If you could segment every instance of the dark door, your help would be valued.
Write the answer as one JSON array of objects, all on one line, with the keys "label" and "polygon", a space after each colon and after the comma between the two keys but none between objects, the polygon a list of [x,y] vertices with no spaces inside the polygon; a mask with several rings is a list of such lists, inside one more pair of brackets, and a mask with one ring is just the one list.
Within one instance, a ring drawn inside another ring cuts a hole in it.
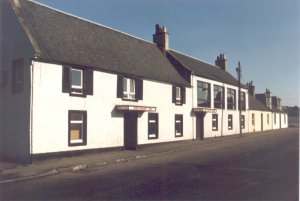
[{"label": "dark door", "polygon": [[196,117],[196,139],[200,140],[204,139],[204,118],[205,114],[198,114]]},{"label": "dark door", "polygon": [[136,150],[137,144],[137,113],[127,112],[129,113],[124,113],[124,148],[127,150]]},{"label": "dark door", "polygon": [[263,131],[263,113],[261,113],[261,131]]}]

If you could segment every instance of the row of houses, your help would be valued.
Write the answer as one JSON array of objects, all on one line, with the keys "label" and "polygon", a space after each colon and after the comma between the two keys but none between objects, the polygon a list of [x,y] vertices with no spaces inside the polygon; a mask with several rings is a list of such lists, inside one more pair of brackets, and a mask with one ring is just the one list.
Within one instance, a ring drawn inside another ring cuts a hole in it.
[{"label": "row of houses", "polygon": [[[155,26],[152,43],[118,31],[54,9],[33,1],[17,0],[6,0],[1,2],[1,79],[1,152],[2,158],[25,162],[60,153],[64,154],[110,148],[121,148],[135,150],[139,145],[186,140],[201,140],[205,138],[239,134],[241,128],[243,133],[262,131],[288,127],[287,115],[281,111],[280,100],[265,93],[266,98],[263,103],[263,95],[255,95],[253,82],[241,86],[241,94],[239,98],[239,82],[227,70],[228,66],[225,54],[220,54],[215,61],[215,65],[207,63],[169,48],[169,34],[166,27]],[[269,105],[271,99],[273,104]]]}]

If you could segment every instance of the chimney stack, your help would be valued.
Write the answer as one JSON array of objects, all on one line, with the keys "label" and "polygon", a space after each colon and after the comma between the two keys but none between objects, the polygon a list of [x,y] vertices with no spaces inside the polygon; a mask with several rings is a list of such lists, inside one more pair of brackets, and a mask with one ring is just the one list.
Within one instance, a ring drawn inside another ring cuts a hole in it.
[{"label": "chimney stack", "polygon": [[165,26],[161,27],[157,24],[156,23],[155,30],[155,34],[153,34],[153,42],[158,45],[157,46],[163,50],[169,50],[169,33],[167,32],[167,28]]},{"label": "chimney stack", "polygon": [[253,81],[249,81],[251,82],[247,83],[248,87],[248,91],[251,96],[255,96],[255,86],[253,85]]},{"label": "chimney stack", "polygon": [[220,54],[215,61],[215,65],[219,67],[225,71],[227,71],[227,59],[225,54],[223,53],[224,54]]}]

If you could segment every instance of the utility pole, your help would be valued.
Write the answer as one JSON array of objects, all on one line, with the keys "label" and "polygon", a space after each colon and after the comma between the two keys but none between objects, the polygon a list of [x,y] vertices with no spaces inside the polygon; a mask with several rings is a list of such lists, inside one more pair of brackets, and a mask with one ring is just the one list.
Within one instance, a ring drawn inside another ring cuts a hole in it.
[{"label": "utility pole", "polygon": [[242,116],[241,112],[242,114],[241,99],[241,76],[242,72],[240,71],[242,71],[240,63],[240,60],[238,63],[238,67],[236,69],[237,74],[238,78],[238,85],[239,89],[238,92],[238,104],[239,116],[239,120],[240,134],[240,138],[242,135]]}]

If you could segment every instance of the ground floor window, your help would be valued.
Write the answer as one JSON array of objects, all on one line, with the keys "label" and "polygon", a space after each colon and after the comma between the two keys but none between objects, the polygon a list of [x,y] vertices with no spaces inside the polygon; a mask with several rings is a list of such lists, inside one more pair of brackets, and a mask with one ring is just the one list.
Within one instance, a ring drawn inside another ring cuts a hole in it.
[{"label": "ground floor window", "polygon": [[252,125],[255,126],[255,114],[253,112],[252,117]]},{"label": "ground floor window", "polygon": [[73,146],[86,145],[87,141],[87,136],[86,138],[87,131],[86,133],[87,127],[87,115],[86,111],[75,111],[71,110],[73,111],[69,111],[69,136],[68,134],[69,143],[68,141],[69,146]]},{"label": "ground floor window", "polygon": [[149,113],[148,116],[148,139],[158,139],[158,113]]},{"label": "ground floor window", "polygon": [[269,114],[267,114],[267,123],[269,126]]},{"label": "ground floor window", "polygon": [[217,131],[218,129],[218,114],[212,114],[212,129],[213,131]]},{"label": "ground floor window", "polygon": [[243,130],[245,127],[245,115],[242,115],[241,118],[241,126]]},{"label": "ground floor window", "polygon": [[175,137],[182,137],[183,135],[183,115],[179,114],[175,114]]},{"label": "ground floor window", "polygon": [[232,115],[228,115],[228,130],[232,130],[233,128],[233,116]]},{"label": "ground floor window", "polygon": [[276,114],[274,114],[274,124],[276,124]]}]

